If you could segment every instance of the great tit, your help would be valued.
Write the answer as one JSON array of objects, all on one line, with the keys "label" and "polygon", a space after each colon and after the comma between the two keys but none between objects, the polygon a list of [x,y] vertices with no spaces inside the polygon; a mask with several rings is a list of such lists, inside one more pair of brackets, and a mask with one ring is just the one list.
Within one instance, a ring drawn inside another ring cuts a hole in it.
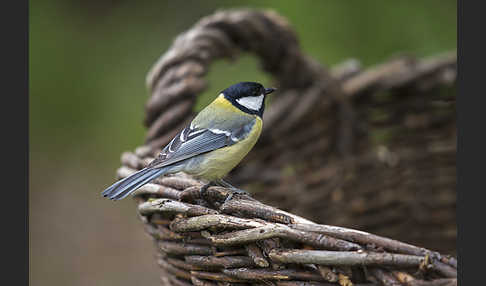
[{"label": "great tit", "polygon": [[239,191],[222,179],[243,159],[256,143],[262,130],[262,117],[264,112],[266,95],[274,92],[275,88],[264,88],[261,84],[254,82],[240,82],[229,87],[221,92],[215,100],[198,113],[191,123],[173,138],[169,143],[148,166],[125,178],[118,181],[102,192],[103,196],[117,201],[124,198],[137,189],[154,179],[162,175],[176,173],[181,171],[209,182],[205,187],[215,184],[228,187],[234,191]]}]

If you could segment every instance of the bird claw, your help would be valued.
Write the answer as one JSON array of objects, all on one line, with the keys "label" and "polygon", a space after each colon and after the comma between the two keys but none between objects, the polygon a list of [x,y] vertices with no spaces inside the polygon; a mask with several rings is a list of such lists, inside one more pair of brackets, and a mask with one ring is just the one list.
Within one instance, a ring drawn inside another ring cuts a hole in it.
[{"label": "bird claw", "polygon": [[225,203],[231,200],[235,194],[242,195],[244,195],[251,198],[251,194],[248,192],[237,188],[224,181],[218,181],[216,182],[210,182],[202,186],[199,191],[201,198],[205,198],[206,197],[206,193],[209,187],[216,185],[218,185],[226,188],[229,192],[229,193],[224,202]]},{"label": "bird claw", "polygon": [[212,182],[210,182],[206,184],[201,187],[199,191],[201,198],[205,198],[205,195],[209,187],[213,186],[215,184]]},{"label": "bird claw", "polygon": [[229,194],[226,198],[224,203],[225,203],[231,200],[235,194],[241,195],[245,195],[249,197],[251,197],[251,194],[243,190],[235,188],[230,188],[228,189],[230,193]]}]

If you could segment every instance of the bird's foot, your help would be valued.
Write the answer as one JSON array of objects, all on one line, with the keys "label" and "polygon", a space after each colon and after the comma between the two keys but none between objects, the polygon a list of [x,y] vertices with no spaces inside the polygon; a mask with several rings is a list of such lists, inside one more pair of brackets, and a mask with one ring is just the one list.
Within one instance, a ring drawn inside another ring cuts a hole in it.
[{"label": "bird's foot", "polygon": [[235,187],[229,183],[222,179],[216,181],[217,184],[228,189],[229,189],[230,193],[226,198],[225,201],[225,203],[229,201],[233,198],[234,194],[245,195],[249,197],[251,197],[251,194],[245,191]]},{"label": "bird's foot", "polygon": [[227,182],[223,180],[218,180],[216,181],[212,181],[206,184],[200,188],[200,195],[203,200],[206,196],[206,193],[209,187],[214,186],[220,186],[226,188],[229,192],[229,193],[224,202],[225,203],[231,200],[235,194],[247,196],[251,198],[251,194],[248,192],[233,186]]},{"label": "bird's foot", "polygon": [[245,195],[249,197],[251,197],[251,194],[249,192],[233,187],[229,188],[228,188],[230,192],[228,196],[226,198],[224,203],[225,203],[231,200],[235,194],[241,195]]},{"label": "bird's foot", "polygon": [[215,184],[214,182],[210,182],[206,184],[201,187],[199,192],[201,197],[201,198],[205,198],[206,194],[207,191],[209,187],[214,186]]}]

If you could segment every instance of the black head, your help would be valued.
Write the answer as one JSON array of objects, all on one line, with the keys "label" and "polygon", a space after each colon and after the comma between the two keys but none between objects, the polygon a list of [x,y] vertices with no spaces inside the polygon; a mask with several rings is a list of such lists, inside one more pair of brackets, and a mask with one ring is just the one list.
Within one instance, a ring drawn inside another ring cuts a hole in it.
[{"label": "black head", "polygon": [[222,91],[224,97],[228,100],[235,106],[241,110],[247,113],[254,114],[262,117],[264,112],[266,95],[271,93],[276,90],[273,88],[264,88],[261,84],[254,82],[242,82],[235,84]]}]

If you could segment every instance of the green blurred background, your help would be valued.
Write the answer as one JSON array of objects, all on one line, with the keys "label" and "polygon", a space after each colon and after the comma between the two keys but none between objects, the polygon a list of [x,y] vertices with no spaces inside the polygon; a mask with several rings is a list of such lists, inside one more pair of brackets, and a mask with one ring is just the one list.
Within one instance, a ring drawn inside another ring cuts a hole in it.
[{"label": "green blurred background", "polygon": [[[358,58],[366,66],[382,61],[400,52],[408,52],[421,57],[456,49],[456,1],[447,0],[423,1],[223,1],[153,1],[91,0],[85,1],[38,0],[30,2],[30,49],[29,53],[30,89],[30,285],[158,285],[159,279],[151,239],[144,234],[143,228],[136,215],[134,201],[126,200],[114,203],[100,197],[100,192],[114,181],[116,169],[120,166],[119,157],[123,151],[132,150],[143,143],[145,132],[142,122],[148,93],[145,87],[145,76],[151,66],[167,49],[176,36],[190,27],[202,17],[218,9],[239,7],[272,8],[288,19],[297,32],[303,50],[323,64],[331,66],[351,57]],[[225,87],[237,81],[250,80],[268,83],[270,78],[258,70],[258,64],[251,56],[244,56],[238,63],[217,62],[209,73],[210,86],[199,105],[203,105]]]}]

